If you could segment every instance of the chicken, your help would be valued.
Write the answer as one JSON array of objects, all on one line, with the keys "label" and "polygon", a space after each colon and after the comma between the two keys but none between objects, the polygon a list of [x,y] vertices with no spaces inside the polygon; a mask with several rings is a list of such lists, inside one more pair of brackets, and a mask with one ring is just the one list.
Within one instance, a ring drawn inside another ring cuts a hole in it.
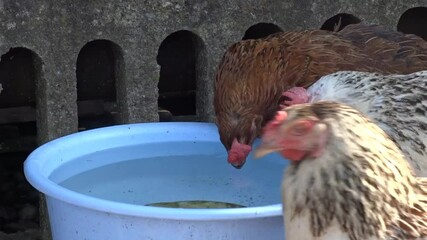
[{"label": "chicken", "polygon": [[266,124],[260,145],[255,151],[255,156],[260,157],[275,151],[291,161],[283,177],[282,192],[286,240],[344,240],[417,239],[427,237],[427,181],[422,178],[417,178],[401,151],[382,129],[356,109],[338,102],[320,101],[321,102],[295,105],[278,112],[274,120]]},{"label": "chicken", "polygon": [[427,177],[427,71],[421,71],[406,75],[382,75],[375,73],[371,73],[348,71],[343,71],[324,76],[311,86],[307,90],[299,87],[293,88],[284,94],[289,98],[283,105],[287,105],[324,100],[329,100],[336,101],[348,104],[354,107],[373,120],[383,129],[400,148],[414,169],[418,176]]},{"label": "chicken", "polygon": [[322,76],[342,70],[353,70],[369,72],[390,73],[410,73],[427,69],[427,43],[422,39],[414,35],[406,35],[377,26],[358,24],[352,24],[337,32],[318,30],[277,33],[262,39],[240,41],[232,45],[225,53],[217,69],[214,91],[214,108],[221,141],[228,153],[228,162],[237,168],[244,166],[247,155],[251,152],[254,139],[260,135],[263,125],[272,118],[286,96],[281,95],[292,87],[308,87]]}]

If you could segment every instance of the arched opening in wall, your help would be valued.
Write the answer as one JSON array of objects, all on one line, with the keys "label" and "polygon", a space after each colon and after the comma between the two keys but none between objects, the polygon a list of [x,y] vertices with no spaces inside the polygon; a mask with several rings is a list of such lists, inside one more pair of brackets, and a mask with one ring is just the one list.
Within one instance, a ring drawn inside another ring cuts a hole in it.
[{"label": "arched opening in wall", "polygon": [[196,120],[197,116],[196,105],[196,90],[197,84],[202,76],[202,70],[204,62],[200,61],[203,49],[203,41],[195,34],[186,30],[181,30],[171,34],[165,38],[158,49],[157,62],[160,67],[160,76],[158,85],[159,95],[158,101],[160,121],[179,121]]},{"label": "arched opening in wall", "polygon": [[427,40],[427,7],[414,7],[416,8],[411,8],[404,12],[401,16],[398,22],[397,27],[397,31],[407,34],[414,34],[424,39],[425,40]]},{"label": "arched opening in wall", "polygon": [[270,23],[259,23],[250,27],[246,30],[242,40],[251,39],[256,39],[263,38],[272,34],[284,31],[281,28],[274,24]]},{"label": "arched opening in wall", "polygon": [[0,153],[27,151],[32,151],[37,145],[36,107],[36,83],[40,81],[41,77],[41,60],[37,54],[30,50],[22,47],[12,48],[6,53],[1,56],[0,65],[0,83],[2,87],[0,94]]},{"label": "arched opening in wall", "polygon": [[340,13],[326,20],[323,24],[320,29],[322,30],[333,31],[339,31],[346,27],[348,25],[352,24],[356,24],[362,22],[359,18],[351,14],[345,13]]},{"label": "arched opening in wall", "polygon": [[76,65],[77,91],[78,118],[79,124],[79,131],[112,125],[118,122],[117,117],[116,88],[116,83],[123,78],[123,56],[121,48],[116,44],[108,40],[94,40],[84,45],[78,55]]}]

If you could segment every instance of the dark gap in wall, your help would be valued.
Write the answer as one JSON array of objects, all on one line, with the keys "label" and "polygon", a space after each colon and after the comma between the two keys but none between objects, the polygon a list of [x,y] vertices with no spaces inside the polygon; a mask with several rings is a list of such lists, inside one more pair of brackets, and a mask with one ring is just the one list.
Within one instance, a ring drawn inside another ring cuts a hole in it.
[{"label": "dark gap in wall", "polygon": [[20,47],[12,48],[5,54],[1,56],[0,67],[0,84],[2,84],[3,91],[0,94],[0,153],[20,151],[31,151],[36,145],[36,136],[37,132],[36,125],[36,74],[42,72],[35,67],[36,55],[31,50]]},{"label": "dark gap in wall", "polygon": [[159,47],[157,58],[157,62],[160,66],[160,77],[158,85],[159,93],[159,97],[158,101],[160,121],[172,121],[173,117],[166,111],[169,111],[173,116],[188,115],[196,115],[196,74],[197,36],[190,31],[183,30],[173,33],[166,37]]},{"label": "dark gap in wall", "polygon": [[326,20],[323,24],[320,29],[323,30],[334,31],[336,27],[338,27],[337,31],[339,31],[346,27],[348,25],[352,24],[356,24],[362,22],[359,18],[351,14],[345,13],[340,13]]},{"label": "dark gap in wall", "polygon": [[397,31],[408,34],[414,34],[424,39],[425,40],[427,40],[427,7],[414,7],[416,8],[411,8],[404,12],[401,16],[398,22],[397,27]]},{"label": "dark gap in wall", "polygon": [[35,107],[35,72],[32,53],[29,49],[19,48],[11,48],[10,51],[1,56],[0,67],[0,82],[3,86],[3,90],[0,94],[0,108],[5,108],[27,106],[31,106]]},{"label": "dark gap in wall", "polygon": [[270,23],[259,23],[250,27],[246,30],[242,40],[251,39],[257,39],[262,38],[275,33],[282,32],[284,31],[281,28],[274,24]]},{"label": "dark gap in wall", "polygon": [[79,122],[79,130],[84,130],[107,126],[115,124],[117,111],[116,100],[116,77],[120,75],[117,73],[118,67],[118,59],[120,59],[117,55],[121,53],[118,46],[112,42],[107,40],[94,40],[83,46],[78,56],[76,66],[77,90],[77,94]]},{"label": "dark gap in wall", "polygon": [[115,60],[110,41],[104,40],[96,40],[86,44],[81,50],[77,58],[76,71],[78,92],[77,93],[79,101],[85,100],[102,99],[111,100],[111,101],[115,100],[116,95],[115,90]]}]

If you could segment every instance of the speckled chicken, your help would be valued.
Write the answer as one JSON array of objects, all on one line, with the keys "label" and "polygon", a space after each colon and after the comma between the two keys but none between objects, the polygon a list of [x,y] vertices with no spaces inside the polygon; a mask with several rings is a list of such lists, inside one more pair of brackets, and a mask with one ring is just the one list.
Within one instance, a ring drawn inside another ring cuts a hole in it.
[{"label": "speckled chicken", "polygon": [[282,192],[286,233],[286,240],[402,240],[427,239],[427,183],[425,179],[416,177],[401,151],[382,129],[356,109],[344,104],[330,101],[322,101],[314,103],[294,105],[278,112],[274,120],[266,124],[260,145],[255,151],[255,156],[260,157],[274,151],[278,152],[284,157],[292,161],[285,173],[282,184]]},{"label": "speckled chicken", "polygon": [[245,162],[247,155],[251,152],[254,139],[260,135],[262,127],[269,120],[279,108],[281,102],[287,98],[281,94],[293,87],[308,87],[322,76],[342,70],[353,70],[369,72],[390,73],[410,73],[427,69],[427,43],[422,39],[414,35],[406,35],[377,26],[357,24],[352,24],[337,32],[318,30],[277,33],[262,39],[240,41],[232,45],[225,53],[218,67],[215,81],[214,108],[221,141],[228,152],[228,162],[237,168],[242,167]]},{"label": "speckled chicken", "polygon": [[293,88],[284,94],[289,98],[283,105],[286,105],[324,100],[329,100],[336,101],[348,104],[354,107],[373,120],[396,142],[412,166],[415,170],[417,175],[427,177],[427,71],[421,71],[406,75],[383,75],[375,73],[370,73],[350,71],[343,71],[324,76],[311,86],[307,90],[303,88]]}]

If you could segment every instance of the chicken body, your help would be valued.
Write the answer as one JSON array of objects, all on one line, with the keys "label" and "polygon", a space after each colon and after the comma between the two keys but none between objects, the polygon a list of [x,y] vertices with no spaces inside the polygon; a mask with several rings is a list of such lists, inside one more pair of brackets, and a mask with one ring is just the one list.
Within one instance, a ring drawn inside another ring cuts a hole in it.
[{"label": "chicken body", "polygon": [[[255,153],[259,157],[277,150],[286,158],[293,160],[284,175],[282,187],[286,240],[370,240],[427,239],[427,180],[416,177],[401,151],[382,129],[356,109],[340,103],[327,101],[320,102],[296,105],[289,107],[265,127],[261,144]],[[299,158],[295,158],[295,152],[304,152]]]},{"label": "chicken body", "polygon": [[215,82],[214,107],[221,141],[228,152],[228,162],[238,168],[242,166],[251,150],[251,146],[255,138],[259,136],[262,128],[267,121],[271,120],[283,100],[282,93],[294,86],[308,87],[322,76],[342,70],[353,70],[369,72],[390,73],[409,73],[427,69],[427,42],[414,35],[406,35],[377,26],[357,24],[352,24],[337,32],[319,30],[277,33],[262,39],[240,41],[232,45],[225,53],[218,67]]},{"label": "chicken body", "polygon": [[[304,97],[304,90],[300,88],[297,96],[292,100],[297,102],[314,102],[322,100],[327,100],[336,101],[348,104],[357,109],[374,121],[395,141],[419,176],[427,177],[427,71],[421,71],[406,75],[382,75],[375,73],[371,73],[348,71],[342,71],[336,73],[324,76],[311,86],[307,90]],[[296,98],[304,98],[300,101],[296,100]]]}]

